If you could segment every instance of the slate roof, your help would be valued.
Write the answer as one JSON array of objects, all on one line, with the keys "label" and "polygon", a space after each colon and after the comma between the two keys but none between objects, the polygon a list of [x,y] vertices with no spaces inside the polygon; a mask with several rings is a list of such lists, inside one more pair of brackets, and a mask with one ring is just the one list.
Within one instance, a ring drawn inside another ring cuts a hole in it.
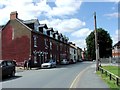
[{"label": "slate roof", "polygon": [[45,24],[40,24],[39,27],[44,27],[48,29],[47,25]]},{"label": "slate roof", "polygon": [[0,25],[0,29],[1,31],[3,27],[4,28],[5,25]]},{"label": "slate roof", "polygon": [[53,28],[49,28],[46,30],[50,31],[54,31]]},{"label": "slate roof", "polygon": [[119,43],[117,43],[112,47],[120,46],[120,41],[117,42]]},{"label": "slate roof", "polygon": [[26,24],[38,22],[38,19],[33,19],[29,20],[22,21],[24,20],[21,21],[25,24]]}]

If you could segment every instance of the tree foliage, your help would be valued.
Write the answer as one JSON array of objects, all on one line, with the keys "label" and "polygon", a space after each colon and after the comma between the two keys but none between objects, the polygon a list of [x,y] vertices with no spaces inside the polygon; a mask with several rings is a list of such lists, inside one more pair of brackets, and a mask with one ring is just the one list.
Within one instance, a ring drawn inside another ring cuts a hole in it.
[{"label": "tree foliage", "polygon": [[[112,40],[108,32],[101,28],[98,28],[97,31],[97,36],[98,40],[97,38],[99,49],[99,54],[100,58],[107,57],[113,56],[112,55]],[[95,51],[95,36],[94,31],[90,33],[90,34],[86,39],[87,51],[89,60],[90,59],[95,59],[96,56]]]}]

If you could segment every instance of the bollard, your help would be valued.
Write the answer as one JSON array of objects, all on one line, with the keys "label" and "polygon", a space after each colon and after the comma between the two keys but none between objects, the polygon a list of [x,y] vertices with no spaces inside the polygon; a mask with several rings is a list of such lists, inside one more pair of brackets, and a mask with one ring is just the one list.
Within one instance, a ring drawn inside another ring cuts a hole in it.
[{"label": "bollard", "polygon": [[119,87],[119,78],[116,78],[116,83]]},{"label": "bollard", "polygon": [[110,78],[110,80],[112,80],[112,76],[113,75],[109,74]]},{"label": "bollard", "polygon": [[103,68],[102,70],[102,75],[103,73]]},{"label": "bollard", "polygon": [[106,77],[107,75],[107,71],[105,71]]}]

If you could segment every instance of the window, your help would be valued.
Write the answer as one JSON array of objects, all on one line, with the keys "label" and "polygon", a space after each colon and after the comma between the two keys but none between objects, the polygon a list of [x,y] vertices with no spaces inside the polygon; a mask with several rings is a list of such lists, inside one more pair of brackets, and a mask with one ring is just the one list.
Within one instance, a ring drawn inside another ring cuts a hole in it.
[{"label": "window", "polygon": [[52,59],[52,54],[50,54],[50,59]]},{"label": "window", "polygon": [[39,31],[38,26],[37,22],[36,24],[35,22],[34,27],[35,31]]},{"label": "window", "polygon": [[76,54],[76,50],[74,50],[74,54]]},{"label": "window", "polygon": [[60,51],[62,51],[62,44],[60,44]]},{"label": "window", "polygon": [[34,42],[34,47],[37,47],[37,36],[35,35],[33,36]]},{"label": "window", "polygon": [[13,65],[12,64],[12,63],[8,61],[7,64],[9,66]]},{"label": "window", "polygon": [[34,59],[34,63],[37,63],[37,58],[35,54]]},{"label": "window", "polygon": [[45,45],[45,49],[48,49],[47,40],[48,39],[44,39]]},{"label": "window", "polygon": [[44,27],[43,30],[43,34],[47,35],[47,31]]},{"label": "window", "polygon": [[2,63],[2,66],[7,66],[6,62],[4,60]]},{"label": "window", "polygon": [[50,42],[50,48],[52,51],[52,42]]},{"label": "window", "polygon": [[76,56],[74,56],[75,61],[76,60]]}]

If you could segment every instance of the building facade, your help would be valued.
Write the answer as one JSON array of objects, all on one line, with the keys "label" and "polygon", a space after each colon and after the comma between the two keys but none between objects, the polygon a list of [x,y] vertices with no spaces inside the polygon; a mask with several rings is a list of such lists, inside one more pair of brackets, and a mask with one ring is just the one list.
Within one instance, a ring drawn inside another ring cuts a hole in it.
[{"label": "building facade", "polygon": [[78,47],[77,48],[77,59],[78,61],[82,60],[82,49]]},{"label": "building facade", "polygon": [[0,59],[2,59],[2,43],[1,34],[2,26],[0,26]]},{"label": "building facade", "polygon": [[29,20],[25,20],[25,21],[18,18],[18,13],[16,12],[11,12],[10,17],[10,19],[6,25],[2,28],[1,33],[1,57],[4,61],[4,59],[15,60],[19,66],[23,65],[24,60],[29,59],[33,60],[32,61],[32,65],[35,66],[41,66],[41,64],[45,62],[45,61],[49,59],[53,59],[57,61],[57,65],[58,64],[60,63],[62,59],[69,59],[69,49],[68,38],[63,35],[59,33],[57,32],[59,31],[54,31],[53,28],[48,28],[46,24],[40,24],[38,20],[36,19]]},{"label": "building facade", "polygon": [[112,56],[113,58],[117,58],[120,57],[120,41],[114,45],[112,49]]},{"label": "building facade", "polygon": [[69,44],[70,45],[69,50],[70,48],[70,60],[74,60],[76,62],[78,59],[77,51],[77,47],[75,45],[75,43],[74,45],[71,41]]}]

